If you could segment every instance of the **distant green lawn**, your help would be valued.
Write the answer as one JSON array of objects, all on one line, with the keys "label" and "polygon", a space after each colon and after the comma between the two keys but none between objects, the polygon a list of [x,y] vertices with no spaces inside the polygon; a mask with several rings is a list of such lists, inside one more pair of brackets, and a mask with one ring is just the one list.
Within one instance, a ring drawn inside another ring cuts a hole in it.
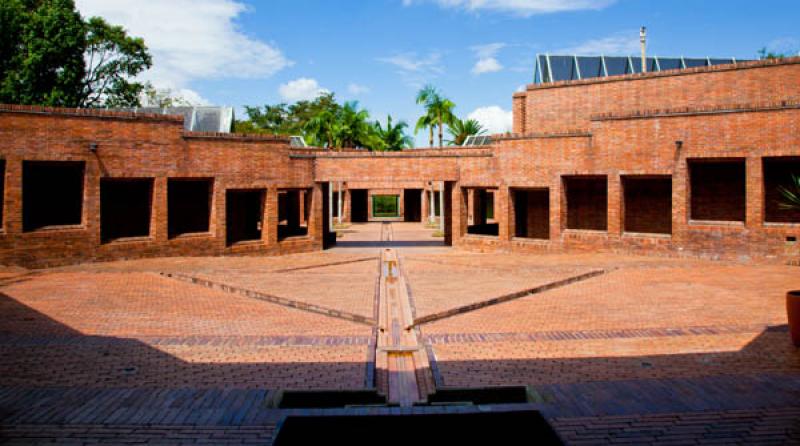
[{"label": "distant green lawn", "polygon": [[399,217],[399,195],[372,195],[373,205],[373,217]]}]

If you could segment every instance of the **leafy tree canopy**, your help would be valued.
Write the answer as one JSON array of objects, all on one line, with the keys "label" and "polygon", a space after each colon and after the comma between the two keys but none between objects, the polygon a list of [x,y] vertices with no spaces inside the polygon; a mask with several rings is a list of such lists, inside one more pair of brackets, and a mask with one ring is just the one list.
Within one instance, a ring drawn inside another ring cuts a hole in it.
[{"label": "leafy tree canopy", "polygon": [[144,85],[131,79],[152,66],[152,60],[142,39],[131,37],[120,27],[110,25],[100,18],[94,18],[84,21],[75,7],[73,0],[1,0],[0,5],[0,29],[4,30],[0,44],[0,102],[73,107],[118,106],[137,106]]},{"label": "leafy tree canopy", "polygon": [[309,101],[299,101],[293,104],[282,103],[274,105],[265,105],[261,107],[244,107],[248,120],[235,122],[235,131],[243,133],[265,133],[279,135],[301,135],[309,145],[334,149],[351,148],[365,148],[369,150],[400,150],[413,144],[410,137],[405,134],[407,124],[403,122],[393,125],[390,117],[385,128],[376,122],[371,122],[369,112],[354,101],[342,103],[337,102],[334,93],[327,93]]}]

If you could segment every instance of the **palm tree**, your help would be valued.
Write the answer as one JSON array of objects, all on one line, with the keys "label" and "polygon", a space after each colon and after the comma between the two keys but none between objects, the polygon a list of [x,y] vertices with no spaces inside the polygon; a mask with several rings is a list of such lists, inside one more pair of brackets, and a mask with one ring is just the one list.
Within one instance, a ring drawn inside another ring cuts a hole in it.
[{"label": "palm tree", "polygon": [[359,109],[357,100],[344,103],[339,116],[338,140],[339,146],[344,148],[351,147],[362,147],[368,145],[370,132],[369,119],[369,112],[365,109]]},{"label": "palm tree", "polygon": [[380,146],[375,148],[376,150],[395,151],[399,151],[404,149],[413,145],[413,141],[411,137],[405,134],[405,128],[407,128],[407,123],[404,121],[399,121],[396,125],[392,126],[392,118],[390,114],[387,118],[386,128],[383,128],[378,120],[374,124],[375,133]]},{"label": "palm tree", "polygon": [[[427,85],[418,92],[416,99],[417,104],[422,104],[425,106],[427,113],[438,127],[439,139],[439,146],[443,147],[443,133],[445,124],[450,124],[455,117],[452,111],[455,107],[454,103],[448,99],[443,97],[433,86]],[[431,144],[432,142],[432,130],[431,132]]]},{"label": "palm tree", "polygon": [[429,147],[433,147],[434,143],[434,137],[435,117],[431,114],[425,114],[418,119],[416,124],[414,133],[415,135],[421,130],[427,128],[429,131]]},{"label": "palm tree", "polygon": [[782,199],[779,204],[779,208],[786,210],[800,210],[800,175],[792,175],[791,185],[785,186],[778,186],[778,190],[782,197]]},{"label": "palm tree", "polygon": [[473,136],[485,134],[486,131],[476,119],[469,119],[463,120],[456,118],[448,126],[448,133],[454,138],[448,141],[449,144],[458,146],[462,145],[468,136]]},{"label": "palm tree", "polygon": [[336,137],[338,132],[338,118],[337,114],[329,110],[324,110],[310,118],[303,128],[305,136],[309,143],[324,145],[329,149],[335,148]]}]

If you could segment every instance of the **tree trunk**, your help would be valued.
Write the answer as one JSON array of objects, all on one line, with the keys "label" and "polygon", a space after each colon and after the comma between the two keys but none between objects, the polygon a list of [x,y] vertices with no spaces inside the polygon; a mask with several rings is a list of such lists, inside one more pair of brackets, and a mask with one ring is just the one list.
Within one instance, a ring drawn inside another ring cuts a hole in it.
[{"label": "tree trunk", "polygon": [[432,124],[429,128],[429,147],[433,147],[434,145],[434,127]]},{"label": "tree trunk", "polygon": [[438,120],[438,124],[439,134],[438,132],[439,140],[439,147],[442,148],[443,146],[443,122],[441,113],[439,113]]}]

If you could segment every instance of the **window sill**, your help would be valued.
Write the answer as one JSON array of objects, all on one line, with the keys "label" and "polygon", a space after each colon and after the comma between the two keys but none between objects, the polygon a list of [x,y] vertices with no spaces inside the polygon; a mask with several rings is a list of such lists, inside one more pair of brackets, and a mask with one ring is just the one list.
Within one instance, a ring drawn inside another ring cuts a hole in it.
[{"label": "window sill", "polygon": [[764,222],[763,225],[766,228],[777,228],[796,229],[800,229],[800,222]]},{"label": "window sill", "polygon": [[719,226],[735,228],[745,228],[745,222],[741,221],[725,221],[703,220],[689,220],[688,223],[689,226]]},{"label": "window sill", "polygon": [[647,238],[668,239],[672,239],[672,234],[664,233],[657,233],[635,232],[623,232],[621,236],[628,238]]},{"label": "window sill", "polygon": [[47,232],[57,232],[61,231],[65,232],[74,231],[83,231],[87,229],[82,223],[77,225],[57,225],[45,226],[41,227],[31,230],[23,231],[23,233],[28,234],[40,233]]},{"label": "window sill", "polygon": [[549,243],[551,239],[547,238],[542,238],[522,237],[512,237],[511,241],[515,242],[528,243]]},{"label": "window sill", "polygon": [[590,235],[608,235],[608,230],[584,229],[577,229],[567,228],[562,231],[563,234]]},{"label": "window sill", "polygon": [[243,240],[235,242],[226,246],[226,248],[233,249],[240,247],[266,246],[266,242],[261,239],[256,239],[252,240]]},{"label": "window sill", "polygon": [[102,245],[133,244],[134,243],[146,243],[153,242],[153,238],[150,236],[138,236],[136,237],[122,237],[109,240],[101,242]]},{"label": "window sill", "polygon": [[498,235],[478,234],[465,234],[464,237],[465,238],[483,239],[486,240],[499,240],[499,236]]},{"label": "window sill", "polygon": [[214,238],[213,234],[210,232],[200,232],[196,233],[185,233],[176,235],[169,238],[170,241],[191,240],[195,239]]},{"label": "window sill", "polygon": [[308,235],[298,235],[296,236],[291,236],[283,238],[279,240],[278,239],[278,243],[290,242],[307,240],[311,240],[311,237]]}]

